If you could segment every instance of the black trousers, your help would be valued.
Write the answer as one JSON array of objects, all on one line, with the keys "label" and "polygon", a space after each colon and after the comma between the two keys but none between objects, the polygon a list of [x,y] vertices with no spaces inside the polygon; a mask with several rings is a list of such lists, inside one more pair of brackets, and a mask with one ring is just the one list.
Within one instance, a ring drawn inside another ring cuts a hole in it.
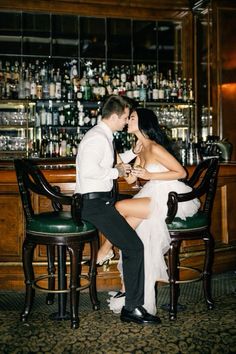
[{"label": "black trousers", "polygon": [[123,270],[124,282],[126,291],[125,308],[131,310],[140,305],[143,305],[144,301],[144,248],[142,242],[136,233],[119,213],[114,206],[113,199],[101,199],[83,200],[82,214],[82,218],[92,223],[97,229],[101,231],[110,242],[122,251]]}]

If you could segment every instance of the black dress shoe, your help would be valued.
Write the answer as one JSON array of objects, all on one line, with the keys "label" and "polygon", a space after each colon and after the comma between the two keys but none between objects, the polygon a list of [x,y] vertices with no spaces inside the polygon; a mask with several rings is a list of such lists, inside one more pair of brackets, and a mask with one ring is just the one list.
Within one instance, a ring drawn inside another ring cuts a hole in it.
[{"label": "black dress shoe", "polygon": [[119,291],[112,297],[117,298],[125,297],[126,293],[124,292]]},{"label": "black dress shoe", "polygon": [[130,310],[125,309],[125,307],[122,308],[120,319],[124,322],[134,322],[140,324],[152,324],[152,325],[156,324],[160,324],[161,322],[160,318],[156,316],[154,316],[148,313],[142,306],[138,306],[133,310],[130,311]]}]

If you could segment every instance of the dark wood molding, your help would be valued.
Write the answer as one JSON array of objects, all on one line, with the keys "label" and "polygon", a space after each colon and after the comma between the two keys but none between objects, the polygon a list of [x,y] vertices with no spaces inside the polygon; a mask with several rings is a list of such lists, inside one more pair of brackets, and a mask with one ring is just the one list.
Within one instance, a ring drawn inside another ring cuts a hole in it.
[{"label": "dark wood molding", "polygon": [[94,16],[113,17],[149,19],[163,19],[167,20],[172,19],[183,19],[190,10],[188,3],[188,0],[159,0],[158,2],[155,0],[141,0],[135,1],[123,0],[102,0],[100,1],[96,0],[92,1],[68,0],[53,0],[49,1],[45,0],[40,0],[36,2],[31,0],[26,1],[20,0],[1,0],[0,5],[0,10],[26,11],[43,12],[70,14],[77,14],[85,16]]}]

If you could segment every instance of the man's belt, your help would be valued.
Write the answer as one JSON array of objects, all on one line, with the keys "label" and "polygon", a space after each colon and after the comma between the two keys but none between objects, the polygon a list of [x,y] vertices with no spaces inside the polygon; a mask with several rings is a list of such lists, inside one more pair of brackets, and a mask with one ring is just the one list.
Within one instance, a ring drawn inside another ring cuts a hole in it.
[{"label": "man's belt", "polygon": [[113,197],[113,195],[112,191],[108,192],[95,192],[87,193],[80,195],[83,197],[81,198],[87,200],[94,199],[111,198]]}]

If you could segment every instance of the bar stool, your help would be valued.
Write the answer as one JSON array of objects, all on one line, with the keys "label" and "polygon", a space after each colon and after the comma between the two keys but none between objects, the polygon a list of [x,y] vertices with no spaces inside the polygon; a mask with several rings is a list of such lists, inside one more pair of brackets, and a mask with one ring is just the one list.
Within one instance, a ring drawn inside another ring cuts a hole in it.
[{"label": "bar stool", "polygon": [[[79,318],[78,314],[79,298],[80,291],[84,289],[89,288],[90,297],[94,310],[98,310],[100,305],[97,297],[96,282],[96,262],[98,247],[98,232],[94,226],[80,218],[80,199],[78,194],[70,196],[60,193],[59,189],[50,185],[39,168],[32,160],[24,159],[16,159],[14,162],[21,199],[26,221],[25,240],[24,238],[22,255],[26,289],[24,310],[21,315],[21,321],[25,322],[28,318],[31,310],[36,289],[47,293],[47,304],[53,303],[54,294],[58,294],[58,312],[53,318],[60,320],[67,319],[68,315],[66,312],[66,295],[70,293],[70,310],[71,328],[75,329],[79,327]],[[33,256],[36,245],[44,245],[47,247],[48,259],[48,274],[35,278],[33,266]],[[48,198],[52,201],[53,211],[35,214],[32,199],[33,194],[41,195]],[[83,248],[87,242],[90,246],[90,250],[89,269],[88,274],[81,275],[81,267]],[[66,270],[66,255],[68,251],[70,262],[70,270],[68,276]],[[58,270],[56,274],[54,263],[55,250],[57,250],[57,256]],[[44,279],[48,279],[48,287],[46,288],[39,284]],[[63,205],[69,206],[72,211],[63,211]],[[55,278],[58,278],[58,285],[55,290]],[[69,276],[69,286],[67,286],[67,279]],[[84,280],[81,286],[82,277]]]},{"label": "bar stool", "polygon": [[[170,248],[168,254],[168,266],[170,290],[170,295],[169,316],[170,320],[175,320],[177,316],[179,289],[179,284],[184,281],[179,280],[179,271],[182,268],[179,261],[180,248],[182,241],[197,240],[203,240],[205,244],[205,252],[204,265],[199,278],[203,280],[204,297],[209,310],[215,306],[211,294],[211,279],[214,251],[214,239],[210,231],[211,219],[211,214],[217,185],[218,167],[218,158],[213,158],[202,161],[198,164],[192,176],[185,182],[194,189],[190,193],[180,194],[170,191],[167,204],[168,208],[166,221],[171,239]],[[201,198],[202,203],[198,213],[183,220],[175,216],[178,209],[178,203],[189,201],[196,198]],[[200,271],[194,268],[189,268],[198,272]]]}]

